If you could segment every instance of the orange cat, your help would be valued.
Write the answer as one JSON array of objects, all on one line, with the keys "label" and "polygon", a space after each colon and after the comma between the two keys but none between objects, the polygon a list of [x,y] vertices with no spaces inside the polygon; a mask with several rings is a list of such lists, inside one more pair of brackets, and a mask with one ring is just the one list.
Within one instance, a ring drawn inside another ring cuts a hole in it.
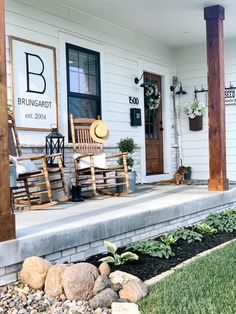
[{"label": "orange cat", "polygon": [[180,166],[176,172],[175,173],[174,177],[175,183],[176,185],[183,184],[185,182],[184,175],[187,171],[187,168],[184,166]]},{"label": "orange cat", "polygon": [[157,184],[168,184],[175,183],[177,185],[183,184],[185,182],[184,175],[187,171],[187,168],[184,166],[180,166],[175,173],[174,178],[171,180],[166,180],[157,182]]}]

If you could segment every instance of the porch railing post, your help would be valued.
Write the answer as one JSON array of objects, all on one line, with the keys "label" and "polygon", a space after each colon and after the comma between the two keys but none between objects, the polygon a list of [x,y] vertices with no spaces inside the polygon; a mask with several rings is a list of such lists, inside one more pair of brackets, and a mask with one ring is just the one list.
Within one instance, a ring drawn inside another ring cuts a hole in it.
[{"label": "porch railing post", "polygon": [[11,210],[10,191],[9,165],[8,142],[8,130],[7,95],[6,70],[6,57],[5,34],[5,11],[4,0],[0,0],[0,241],[4,241],[16,238],[15,237],[15,217]]},{"label": "porch railing post", "polygon": [[221,191],[228,190],[228,180],[226,177],[226,147],[225,114],[225,103],[224,60],[224,36],[223,31],[224,9],[223,7],[219,5],[204,8],[204,17],[206,21],[207,52],[208,76],[208,89],[209,129],[209,168],[210,176],[208,182],[208,189],[212,191]]}]

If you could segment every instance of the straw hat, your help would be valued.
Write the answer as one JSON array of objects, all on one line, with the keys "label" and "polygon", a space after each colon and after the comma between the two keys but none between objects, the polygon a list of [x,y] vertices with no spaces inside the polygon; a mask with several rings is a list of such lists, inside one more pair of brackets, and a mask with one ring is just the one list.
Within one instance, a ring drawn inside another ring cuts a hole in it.
[{"label": "straw hat", "polygon": [[109,135],[109,130],[107,124],[101,120],[95,120],[92,124],[90,128],[90,135],[93,139],[95,141],[103,144],[107,139]]}]

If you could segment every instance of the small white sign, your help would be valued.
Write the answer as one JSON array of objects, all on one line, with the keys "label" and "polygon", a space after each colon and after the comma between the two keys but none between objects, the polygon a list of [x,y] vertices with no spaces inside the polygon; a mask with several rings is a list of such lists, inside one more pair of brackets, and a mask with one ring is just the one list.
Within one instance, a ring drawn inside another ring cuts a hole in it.
[{"label": "small white sign", "polygon": [[50,130],[52,124],[57,125],[58,120],[57,91],[57,87],[55,61],[55,48],[28,41],[13,37],[11,37],[12,67],[13,89],[14,114],[17,128],[29,130]]},{"label": "small white sign", "polygon": [[227,89],[229,90],[225,90],[225,104],[236,104],[236,89]]}]

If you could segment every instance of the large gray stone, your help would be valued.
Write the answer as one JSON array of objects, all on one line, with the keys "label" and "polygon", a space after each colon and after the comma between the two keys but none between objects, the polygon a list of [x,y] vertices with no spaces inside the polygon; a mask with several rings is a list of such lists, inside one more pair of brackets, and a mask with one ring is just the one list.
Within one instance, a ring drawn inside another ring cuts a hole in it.
[{"label": "large gray stone", "polygon": [[66,297],[70,300],[80,300],[87,301],[93,297],[93,289],[95,281],[99,275],[98,269],[94,265],[87,263],[79,263],[68,267],[64,272],[62,278],[63,286]]},{"label": "large gray stone", "polygon": [[110,288],[111,287],[111,283],[109,279],[105,276],[100,276],[96,279],[93,290],[93,294],[95,295],[101,291],[107,288]]},{"label": "large gray stone", "polygon": [[96,295],[89,301],[89,305],[93,308],[99,308],[106,307],[110,308],[112,303],[113,302],[119,299],[119,297],[117,293],[112,289],[110,288],[106,288],[108,289],[103,290]]}]

